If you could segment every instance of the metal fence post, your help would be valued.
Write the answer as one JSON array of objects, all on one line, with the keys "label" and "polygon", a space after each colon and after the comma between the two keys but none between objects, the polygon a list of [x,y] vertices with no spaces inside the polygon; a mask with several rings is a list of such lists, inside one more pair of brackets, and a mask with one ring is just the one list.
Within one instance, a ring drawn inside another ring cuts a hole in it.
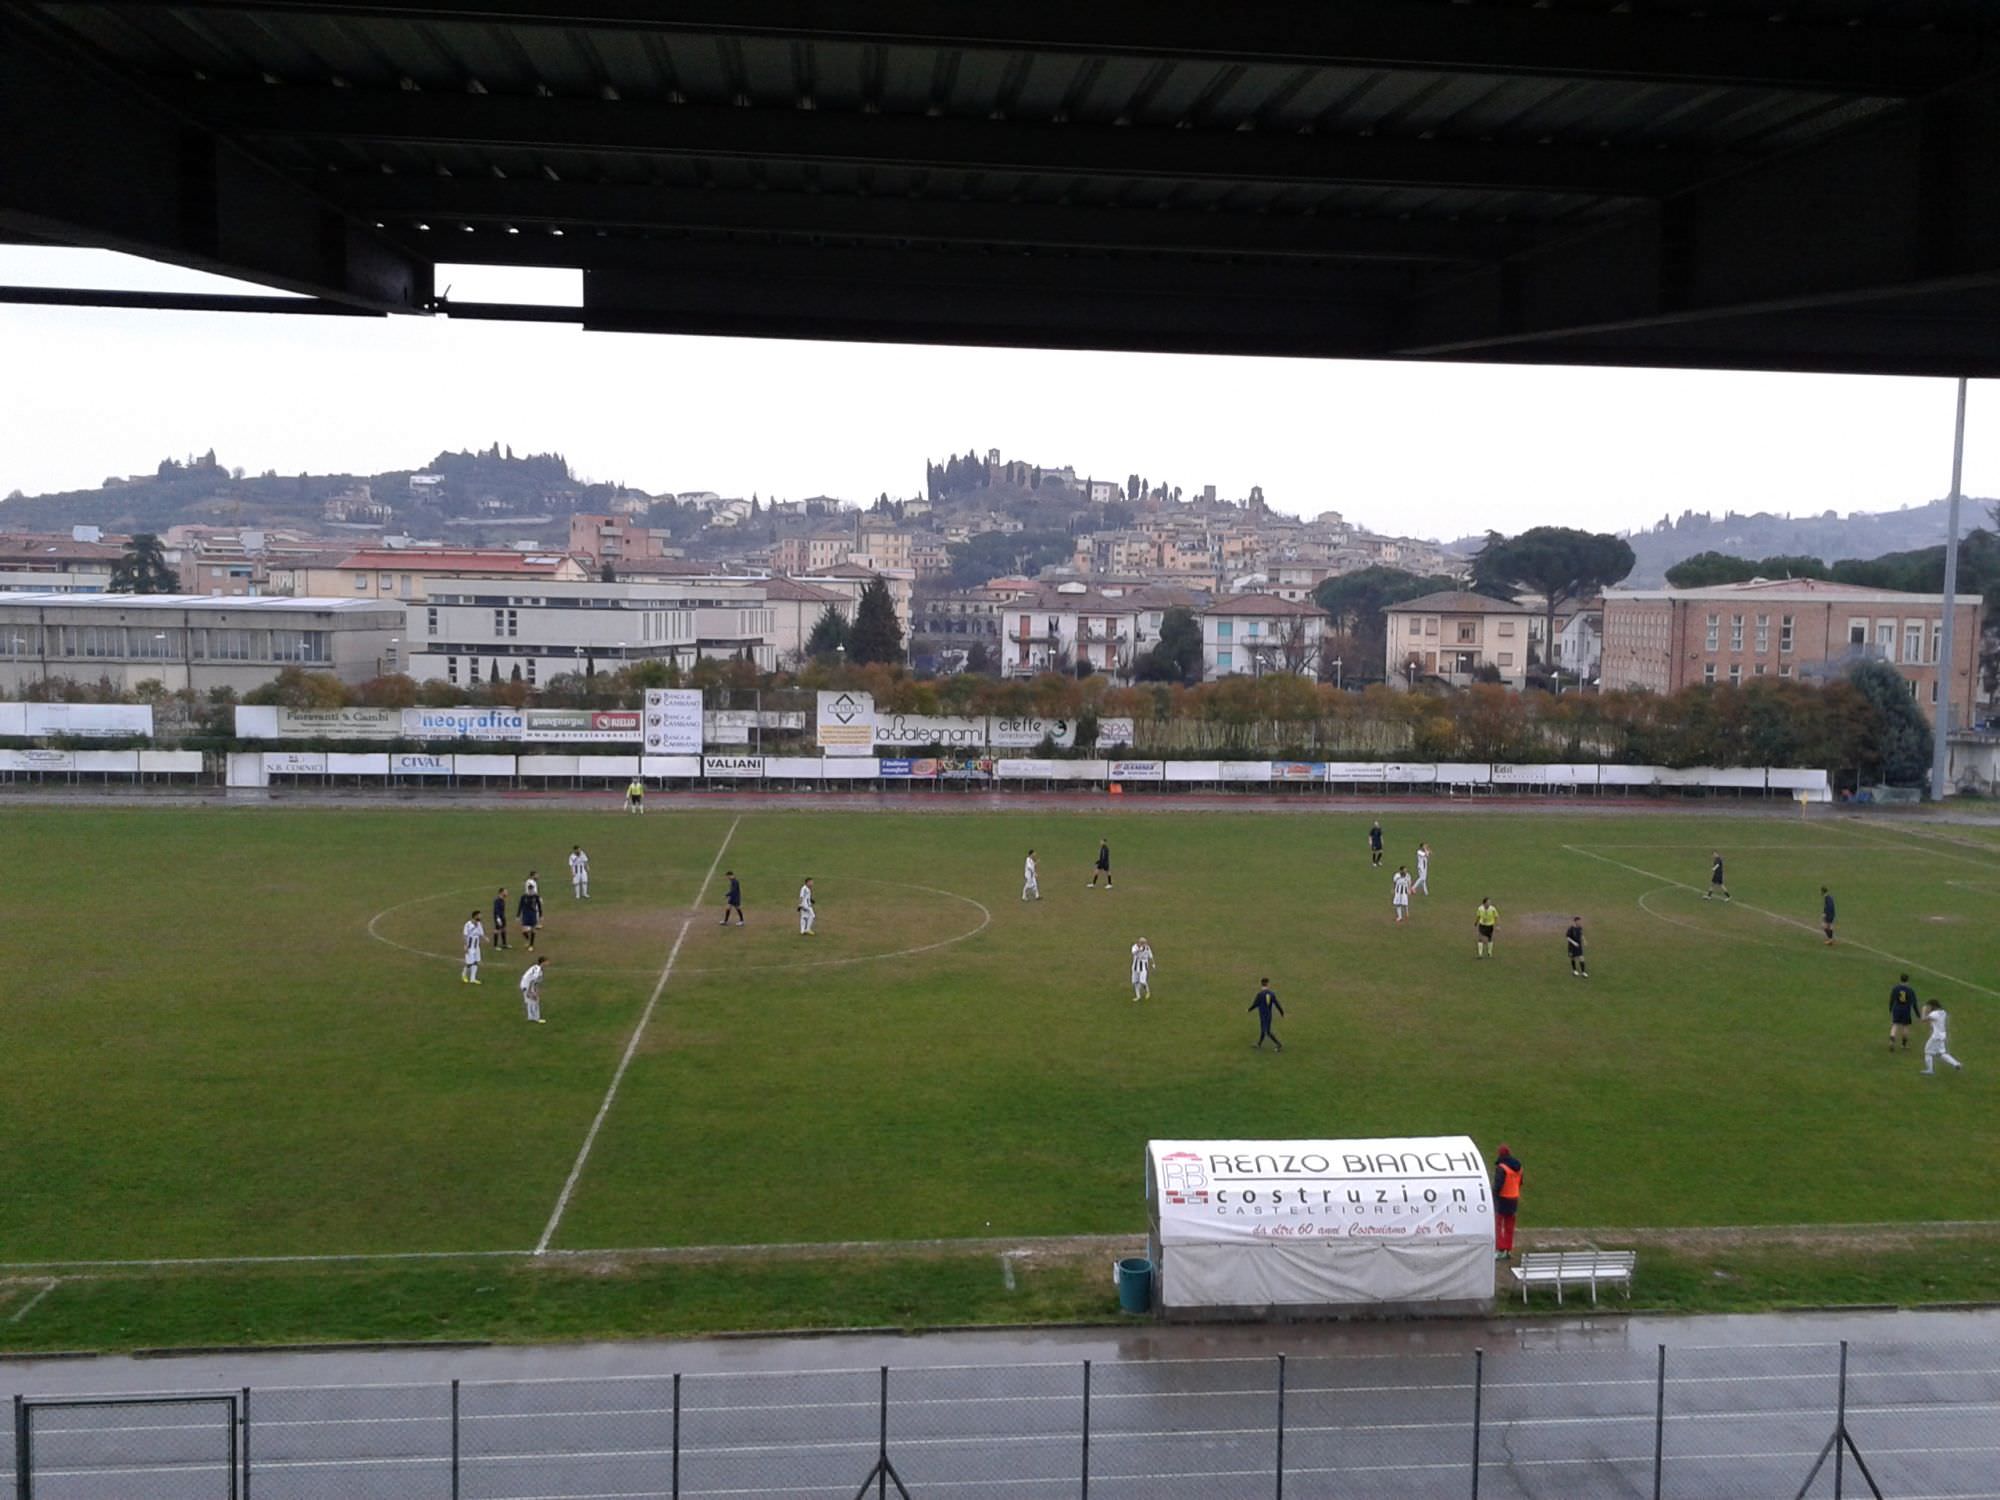
[{"label": "metal fence post", "polygon": [[1483,1388],[1483,1348],[1475,1348],[1473,1427],[1473,1443],[1471,1473],[1471,1500],[1478,1500],[1479,1491]]},{"label": "metal fence post", "polygon": [[31,1484],[29,1419],[24,1397],[18,1394],[14,1397],[15,1455],[17,1500],[31,1500]]},{"label": "metal fence post", "polygon": [[877,1472],[878,1500],[885,1500],[888,1477],[887,1447],[889,1367],[885,1364],[880,1369],[880,1389],[878,1455],[880,1461]]},{"label": "metal fence post", "polygon": [[1087,1358],[1083,1363],[1083,1395],[1081,1449],[1081,1500],[1088,1500],[1090,1467],[1090,1422],[1092,1363]]},{"label": "metal fence post", "polygon": [[1658,1348],[1658,1357],[1656,1381],[1655,1444],[1652,1500],[1662,1500],[1663,1488],[1663,1447],[1666,1358],[1666,1346],[1662,1343]]},{"label": "metal fence post", "polygon": [[1278,1500],[1283,1500],[1285,1467],[1284,1452],[1286,1405],[1286,1356],[1281,1353],[1277,1358],[1276,1460],[1275,1493]]},{"label": "metal fence post", "polygon": [[251,1500],[252,1483],[251,1428],[251,1388],[246,1386],[241,1389],[241,1417],[242,1443],[241,1447],[242,1485],[241,1491],[243,1500]]},{"label": "metal fence post", "polygon": [[241,1500],[241,1457],[242,1449],[241,1414],[236,1395],[226,1398],[229,1407],[227,1469],[228,1476],[227,1493],[230,1500]]},{"label": "metal fence post", "polygon": [[675,1372],[672,1385],[672,1446],[671,1469],[671,1500],[679,1500],[680,1489],[681,1442],[682,1376],[680,1372]]},{"label": "metal fence post", "polygon": [[1847,1442],[1845,1423],[1845,1405],[1847,1390],[1848,1343],[1844,1338],[1839,1345],[1839,1365],[1836,1425],[1834,1431],[1834,1500],[1842,1500],[1844,1489],[1844,1459]]},{"label": "metal fence post", "polygon": [[450,1490],[451,1500],[460,1500],[461,1482],[460,1380],[454,1377],[450,1385]]}]

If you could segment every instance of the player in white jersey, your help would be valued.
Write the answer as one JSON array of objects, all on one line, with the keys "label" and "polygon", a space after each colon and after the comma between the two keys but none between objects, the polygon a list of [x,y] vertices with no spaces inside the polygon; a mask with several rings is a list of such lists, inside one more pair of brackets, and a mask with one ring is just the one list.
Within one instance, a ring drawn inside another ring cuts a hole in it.
[{"label": "player in white jersey", "polygon": [[1416,872],[1412,887],[1413,893],[1429,894],[1428,887],[1428,871],[1431,852],[1427,843],[1421,843],[1416,854]]},{"label": "player in white jersey", "polygon": [[1412,883],[1406,867],[1399,866],[1393,878],[1392,889],[1392,901],[1396,923],[1400,923],[1406,920],[1408,913]]},{"label": "player in white jersey", "polygon": [[1924,1015],[1930,1026],[1931,1033],[1924,1046],[1924,1065],[1920,1076],[1934,1076],[1935,1060],[1941,1058],[1955,1070],[1961,1069],[1962,1065],[1948,1050],[1947,1034],[1948,1014],[1945,1008],[1935,1002],[1928,1002],[1924,1008]]},{"label": "player in white jersey", "polygon": [[814,935],[814,925],[816,918],[812,878],[806,878],[799,891],[797,908],[799,919],[799,930],[801,935],[806,936]]},{"label": "player in white jersey", "polygon": [[527,1019],[533,1023],[543,1023],[540,1001],[546,958],[538,955],[529,968],[524,972],[520,981],[520,987]]},{"label": "player in white jersey", "polygon": [[479,910],[474,908],[462,929],[463,950],[461,983],[479,984],[478,973],[486,934]]},{"label": "player in white jersey", "polygon": [[1024,868],[1024,883],[1021,898],[1024,901],[1041,899],[1038,880],[1038,863],[1032,848],[1027,851]]},{"label": "player in white jersey", "polygon": [[578,845],[573,847],[572,852],[568,859],[572,880],[573,899],[589,899],[589,857]]},{"label": "player in white jersey", "polygon": [[1131,979],[1134,1003],[1150,996],[1150,972],[1156,961],[1149,941],[1142,936],[1131,948]]}]

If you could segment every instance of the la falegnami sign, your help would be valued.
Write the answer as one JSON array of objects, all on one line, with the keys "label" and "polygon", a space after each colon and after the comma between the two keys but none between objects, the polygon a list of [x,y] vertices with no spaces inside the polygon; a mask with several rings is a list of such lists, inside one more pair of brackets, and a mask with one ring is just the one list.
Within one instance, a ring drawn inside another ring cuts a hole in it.
[{"label": "la falegnami sign", "polygon": [[1182,1243],[1282,1239],[1389,1239],[1428,1240],[1491,1235],[1492,1208],[1487,1168],[1472,1140],[1462,1137],[1286,1141],[1154,1141],[1148,1145],[1163,1241]]}]

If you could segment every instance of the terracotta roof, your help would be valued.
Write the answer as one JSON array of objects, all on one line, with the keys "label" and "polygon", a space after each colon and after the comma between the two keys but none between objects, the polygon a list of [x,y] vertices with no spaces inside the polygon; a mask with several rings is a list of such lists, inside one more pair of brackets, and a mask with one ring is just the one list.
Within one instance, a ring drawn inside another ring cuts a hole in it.
[{"label": "terracotta roof", "polygon": [[568,558],[561,552],[518,552],[503,550],[436,549],[379,549],[351,552],[337,565],[344,568],[431,573],[459,571],[538,575],[555,573]]},{"label": "terracotta roof", "polygon": [[781,601],[812,602],[835,604],[848,602],[846,595],[805,583],[781,574],[774,574],[762,580],[766,600]]},{"label": "terracotta roof", "polygon": [[1323,616],[1326,612],[1316,604],[1290,600],[1276,595],[1248,593],[1228,596],[1216,601],[1200,611],[1203,615],[1218,616],[1276,616],[1280,615]]},{"label": "terracotta roof", "polygon": [[1538,616],[1543,612],[1539,608],[1468,591],[1448,590],[1421,596],[1387,606],[1387,612],[1454,614],[1497,614]]}]

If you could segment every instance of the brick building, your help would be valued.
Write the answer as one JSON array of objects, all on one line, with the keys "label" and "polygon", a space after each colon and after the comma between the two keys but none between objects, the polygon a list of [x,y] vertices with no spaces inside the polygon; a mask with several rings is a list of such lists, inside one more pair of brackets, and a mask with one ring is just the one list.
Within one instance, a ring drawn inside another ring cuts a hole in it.
[{"label": "brick building", "polygon": [[[1900,592],[1818,580],[1755,580],[1695,589],[1606,590],[1603,614],[1603,684],[1605,688],[1642,688],[1667,695],[1695,683],[1741,683],[1764,675],[1781,679],[1838,674],[1859,659],[1888,662],[1907,679],[1912,695],[1934,719],[1938,694],[1943,596]],[[1956,604],[1954,659],[1950,673],[1954,723],[1969,723],[1976,701],[1980,606],[1976,597]]]}]

